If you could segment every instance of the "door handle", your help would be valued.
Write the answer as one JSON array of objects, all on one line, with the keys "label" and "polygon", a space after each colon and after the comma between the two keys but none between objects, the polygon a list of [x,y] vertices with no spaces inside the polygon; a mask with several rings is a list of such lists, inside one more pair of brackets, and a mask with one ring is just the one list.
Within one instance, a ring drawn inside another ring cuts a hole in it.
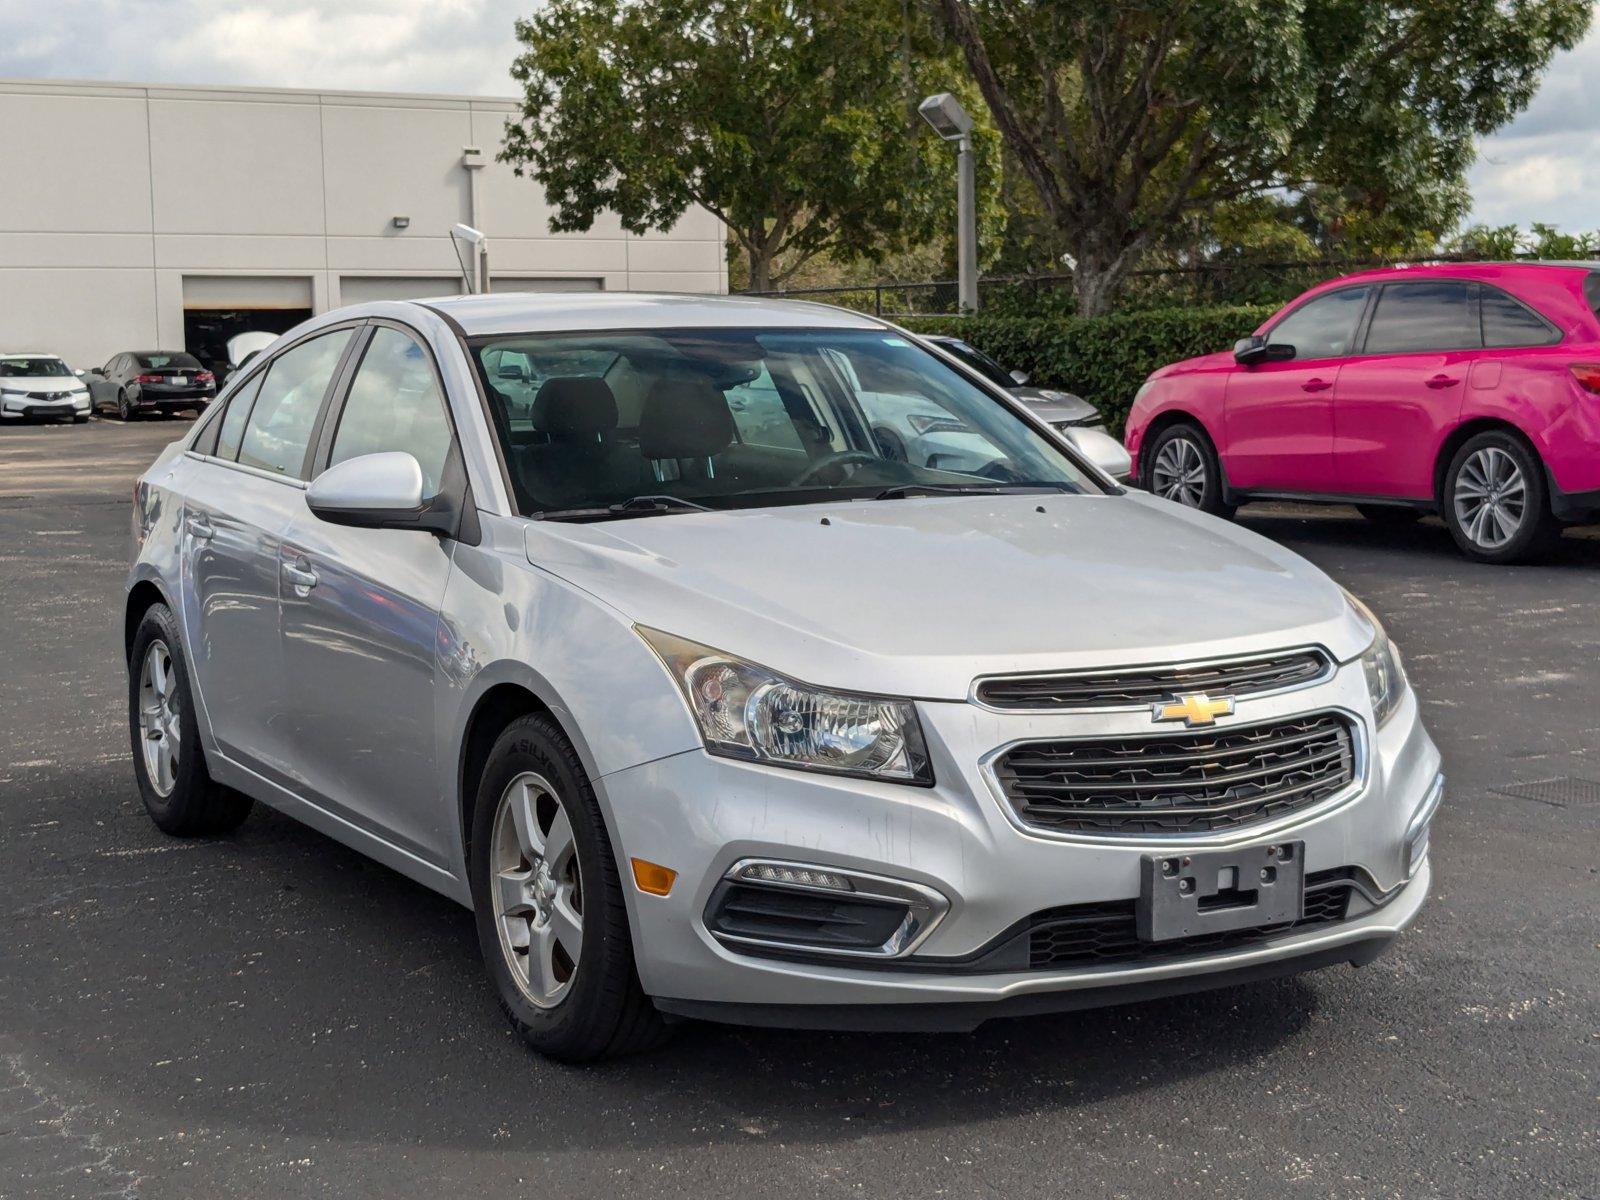
[{"label": "door handle", "polygon": [[1459,378],[1442,374],[1438,374],[1426,380],[1426,386],[1432,389],[1442,389],[1455,386],[1460,382]]},{"label": "door handle", "polygon": [[293,587],[298,596],[305,597],[317,585],[319,578],[316,572],[304,566],[286,561],[282,563],[282,572],[284,576]]},{"label": "door handle", "polygon": [[1304,381],[1301,385],[1301,390],[1308,392],[1319,392],[1331,388],[1333,385],[1332,381],[1326,380],[1319,378],[1314,378]]},{"label": "door handle", "polygon": [[190,536],[202,541],[210,540],[214,535],[215,529],[203,515],[191,514],[186,517],[185,526]]}]

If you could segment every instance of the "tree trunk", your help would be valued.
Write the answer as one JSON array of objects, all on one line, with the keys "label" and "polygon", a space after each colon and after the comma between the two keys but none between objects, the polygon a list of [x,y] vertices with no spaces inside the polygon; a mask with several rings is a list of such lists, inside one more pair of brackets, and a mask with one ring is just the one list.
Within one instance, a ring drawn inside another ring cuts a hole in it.
[{"label": "tree trunk", "polygon": [[747,256],[749,264],[749,281],[746,289],[751,292],[764,292],[772,290],[772,275],[773,255],[761,248],[747,248]]},{"label": "tree trunk", "polygon": [[1108,314],[1115,308],[1131,266],[1137,256],[1133,248],[1129,247],[1112,254],[1097,248],[1074,253],[1073,284],[1077,315],[1094,317]]}]

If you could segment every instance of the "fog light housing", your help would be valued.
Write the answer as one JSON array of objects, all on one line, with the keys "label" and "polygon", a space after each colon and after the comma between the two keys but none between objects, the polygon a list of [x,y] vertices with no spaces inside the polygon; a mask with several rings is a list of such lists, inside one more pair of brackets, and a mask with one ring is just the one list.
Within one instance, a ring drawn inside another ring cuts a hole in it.
[{"label": "fog light housing", "polygon": [[850,870],[774,860],[746,859],[733,864],[712,893],[703,916],[706,928],[721,944],[746,952],[886,958],[907,955],[926,939],[949,909],[949,902],[940,892],[920,884]]},{"label": "fog light housing", "polygon": [[1418,807],[1407,827],[1404,842],[1405,871],[1408,879],[1414,876],[1428,855],[1430,844],[1431,822],[1442,800],[1445,778],[1441,773],[1436,778],[1425,799]]}]

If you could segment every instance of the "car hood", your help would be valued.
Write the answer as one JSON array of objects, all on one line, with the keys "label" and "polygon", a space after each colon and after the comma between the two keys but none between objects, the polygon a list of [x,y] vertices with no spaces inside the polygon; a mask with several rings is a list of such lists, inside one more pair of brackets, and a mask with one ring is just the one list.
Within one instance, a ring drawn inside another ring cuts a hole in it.
[{"label": "car hood", "polygon": [[8,377],[0,379],[0,385],[7,390],[20,390],[37,393],[67,393],[77,391],[86,387],[83,381],[75,377],[46,376],[42,377]]},{"label": "car hood", "polygon": [[657,516],[589,524],[529,521],[524,542],[529,562],[597,596],[629,619],[733,653],[801,680],[844,689],[951,700],[964,698],[979,674],[1164,662],[1320,643],[1342,661],[1361,653],[1373,635],[1333,582],[1305,560],[1237,526],[1146,496],[1051,495],[925,498]]},{"label": "car hood", "polygon": [[1066,420],[1077,421],[1087,417],[1098,417],[1099,413],[1094,405],[1075,394],[1054,389],[1031,387],[1012,388],[1013,395],[1027,404],[1030,410],[1046,421],[1053,422]]}]

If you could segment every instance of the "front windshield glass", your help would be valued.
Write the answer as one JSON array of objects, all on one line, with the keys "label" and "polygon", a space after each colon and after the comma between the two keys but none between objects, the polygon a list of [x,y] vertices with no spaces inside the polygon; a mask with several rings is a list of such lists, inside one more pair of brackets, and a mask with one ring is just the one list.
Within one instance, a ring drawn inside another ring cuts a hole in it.
[{"label": "front windshield glass", "polygon": [[63,361],[52,357],[14,357],[0,359],[0,377],[19,378],[64,377],[71,376],[72,372]]},{"label": "front windshield glass", "polygon": [[734,508],[964,492],[1037,491],[1100,492],[1100,488],[1061,448],[947,364],[891,331],[742,329],[510,335],[478,339],[473,346],[517,499],[525,514],[589,519],[699,508]]}]

